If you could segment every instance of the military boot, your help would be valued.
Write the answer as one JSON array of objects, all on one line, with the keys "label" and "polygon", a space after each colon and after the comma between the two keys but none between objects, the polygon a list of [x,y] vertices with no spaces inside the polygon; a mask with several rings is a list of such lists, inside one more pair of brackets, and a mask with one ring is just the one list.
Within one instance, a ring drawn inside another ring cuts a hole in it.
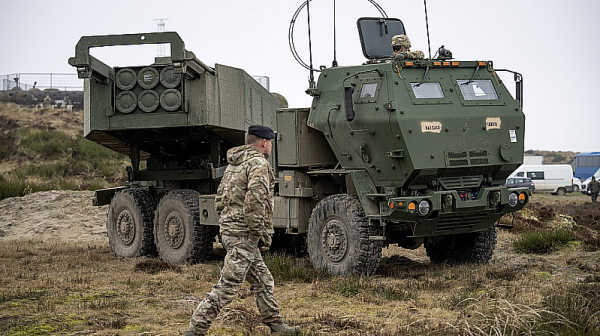
[{"label": "military boot", "polygon": [[290,326],[285,323],[283,323],[279,324],[269,325],[269,326],[271,330],[272,334],[283,335],[293,335],[299,333],[302,329],[298,326]]}]

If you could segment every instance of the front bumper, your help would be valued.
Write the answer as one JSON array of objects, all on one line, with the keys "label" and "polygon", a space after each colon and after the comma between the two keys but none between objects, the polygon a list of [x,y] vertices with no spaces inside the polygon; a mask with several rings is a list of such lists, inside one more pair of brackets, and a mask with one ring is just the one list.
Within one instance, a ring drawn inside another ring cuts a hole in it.
[{"label": "front bumper", "polygon": [[[386,203],[382,202],[380,209],[389,229],[393,230],[395,222],[406,228],[407,224],[411,225],[413,233],[411,237],[421,237],[465,233],[485,230],[493,225],[505,214],[522,209],[529,200],[529,188],[490,187],[490,188],[481,189],[477,195],[461,194],[454,190],[442,191],[437,191],[430,195],[409,197],[397,197],[389,198]],[[423,201],[429,202],[429,211],[425,214],[419,214],[419,204]],[[517,195],[517,202],[513,207],[509,203],[509,196],[513,193]]]}]

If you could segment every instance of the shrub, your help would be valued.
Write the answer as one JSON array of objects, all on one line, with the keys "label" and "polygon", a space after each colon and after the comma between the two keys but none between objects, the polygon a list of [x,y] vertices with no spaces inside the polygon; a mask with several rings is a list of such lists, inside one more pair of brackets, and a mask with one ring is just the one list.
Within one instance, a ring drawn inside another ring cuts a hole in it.
[{"label": "shrub", "polygon": [[300,259],[277,253],[274,254],[270,253],[265,253],[264,260],[274,277],[278,281],[286,281],[302,283],[309,283],[319,279],[329,278],[331,276],[326,272],[313,269],[308,263],[307,259]]},{"label": "shrub", "polygon": [[54,188],[48,185],[39,185],[31,184],[21,181],[8,181],[2,178],[0,180],[0,200],[10,197],[20,197],[28,194],[33,192],[42,191],[46,191],[54,189]]},{"label": "shrub", "polygon": [[19,132],[21,139],[20,144],[21,148],[20,149],[23,154],[32,157],[37,155],[41,155],[47,158],[57,158],[66,152],[67,149],[72,147],[73,139],[63,133],[55,131],[37,131],[23,130]]},{"label": "shrub", "polygon": [[560,230],[556,231],[548,231],[526,232],[522,234],[519,238],[512,243],[513,248],[517,253],[540,254],[548,253],[556,250],[561,246],[565,245],[570,241],[576,240],[576,238],[573,232],[566,230]]}]

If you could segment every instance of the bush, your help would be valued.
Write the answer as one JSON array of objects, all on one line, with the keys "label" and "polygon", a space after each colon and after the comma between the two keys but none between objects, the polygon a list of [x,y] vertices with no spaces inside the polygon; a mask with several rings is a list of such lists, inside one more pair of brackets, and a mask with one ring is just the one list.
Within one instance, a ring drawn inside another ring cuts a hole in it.
[{"label": "bush", "polygon": [[326,272],[313,269],[308,263],[307,259],[299,259],[279,253],[272,254],[267,252],[264,256],[264,260],[272,274],[277,281],[286,281],[302,283],[309,283],[315,280],[328,278],[331,276]]},{"label": "bush", "polygon": [[52,186],[46,185],[39,185],[31,184],[21,181],[7,181],[3,178],[0,178],[0,200],[10,197],[20,197],[28,194],[33,192],[42,191],[46,191],[54,189]]},{"label": "bush", "polygon": [[86,139],[82,136],[78,135],[74,143],[73,149],[75,153],[74,156],[82,156],[89,159],[112,160],[122,160],[126,158],[125,156]]},{"label": "bush", "polygon": [[566,230],[559,230],[557,231],[548,231],[526,232],[522,234],[517,240],[512,243],[513,248],[517,253],[540,254],[548,253],[556,250],[561,246],[565,245],[570,241],[577,240],[573,232]]},{"label": "bush", "polygon": [[57,158],[66,153],[67,149],[72,147],[73,139],[63,133],[55,131],[35,131],[23,130],[19,132],[21,138],[20,145],[20,149],[22,153],[28,156],[33,157],[37,155],[41,155],[47,158]]}]

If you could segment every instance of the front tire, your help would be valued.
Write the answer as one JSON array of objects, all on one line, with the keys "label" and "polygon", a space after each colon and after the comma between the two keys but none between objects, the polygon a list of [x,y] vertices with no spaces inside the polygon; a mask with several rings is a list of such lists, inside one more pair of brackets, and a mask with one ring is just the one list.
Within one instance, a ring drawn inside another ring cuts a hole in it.
[{"label": "front tire", "polygon": [[153,220],[155,208],[155,203],[149,192],[145,189],[137,188],[132,188],[119,192],[113,197],[109,206],[107,218],[107,232],[111,249],[117,257],[122,257],[131,258],[154,254],[156,249],[154,244],[153,235]]},{"label": "front tire", "polygon": [[309,224],[307,241],[310,260],[313,266],[318,269],[325,269],[335,275],[345,276],[354,273],[369,275],[374,274],[380,264],[382,246],[380,242],[369,240],[370,236],[381,235],[381,228],[370,226],[357,196],[344,194],[330,196],[320,201],[313,210]]},{"label": "front tire", "polygon": [[426,245],[426,251],[432,263],[437,264],[446,262],[452,264],[487,264],[491,260],[497,241],[497,231],[494,226],[484,231],[458,235],[446,238],[433,244]]},{"label": "front tire", "polygon": [[201,225],[199,221],[199,193],[193,190],[188,190],[185,189],[172,191],[163,197],[159,203],[154,222],[154,227],[155,241],[159,256],[164,260],[172,264],[182,264],[193,263],[207,260],[211,255],[214,239],[219,227]]}]

